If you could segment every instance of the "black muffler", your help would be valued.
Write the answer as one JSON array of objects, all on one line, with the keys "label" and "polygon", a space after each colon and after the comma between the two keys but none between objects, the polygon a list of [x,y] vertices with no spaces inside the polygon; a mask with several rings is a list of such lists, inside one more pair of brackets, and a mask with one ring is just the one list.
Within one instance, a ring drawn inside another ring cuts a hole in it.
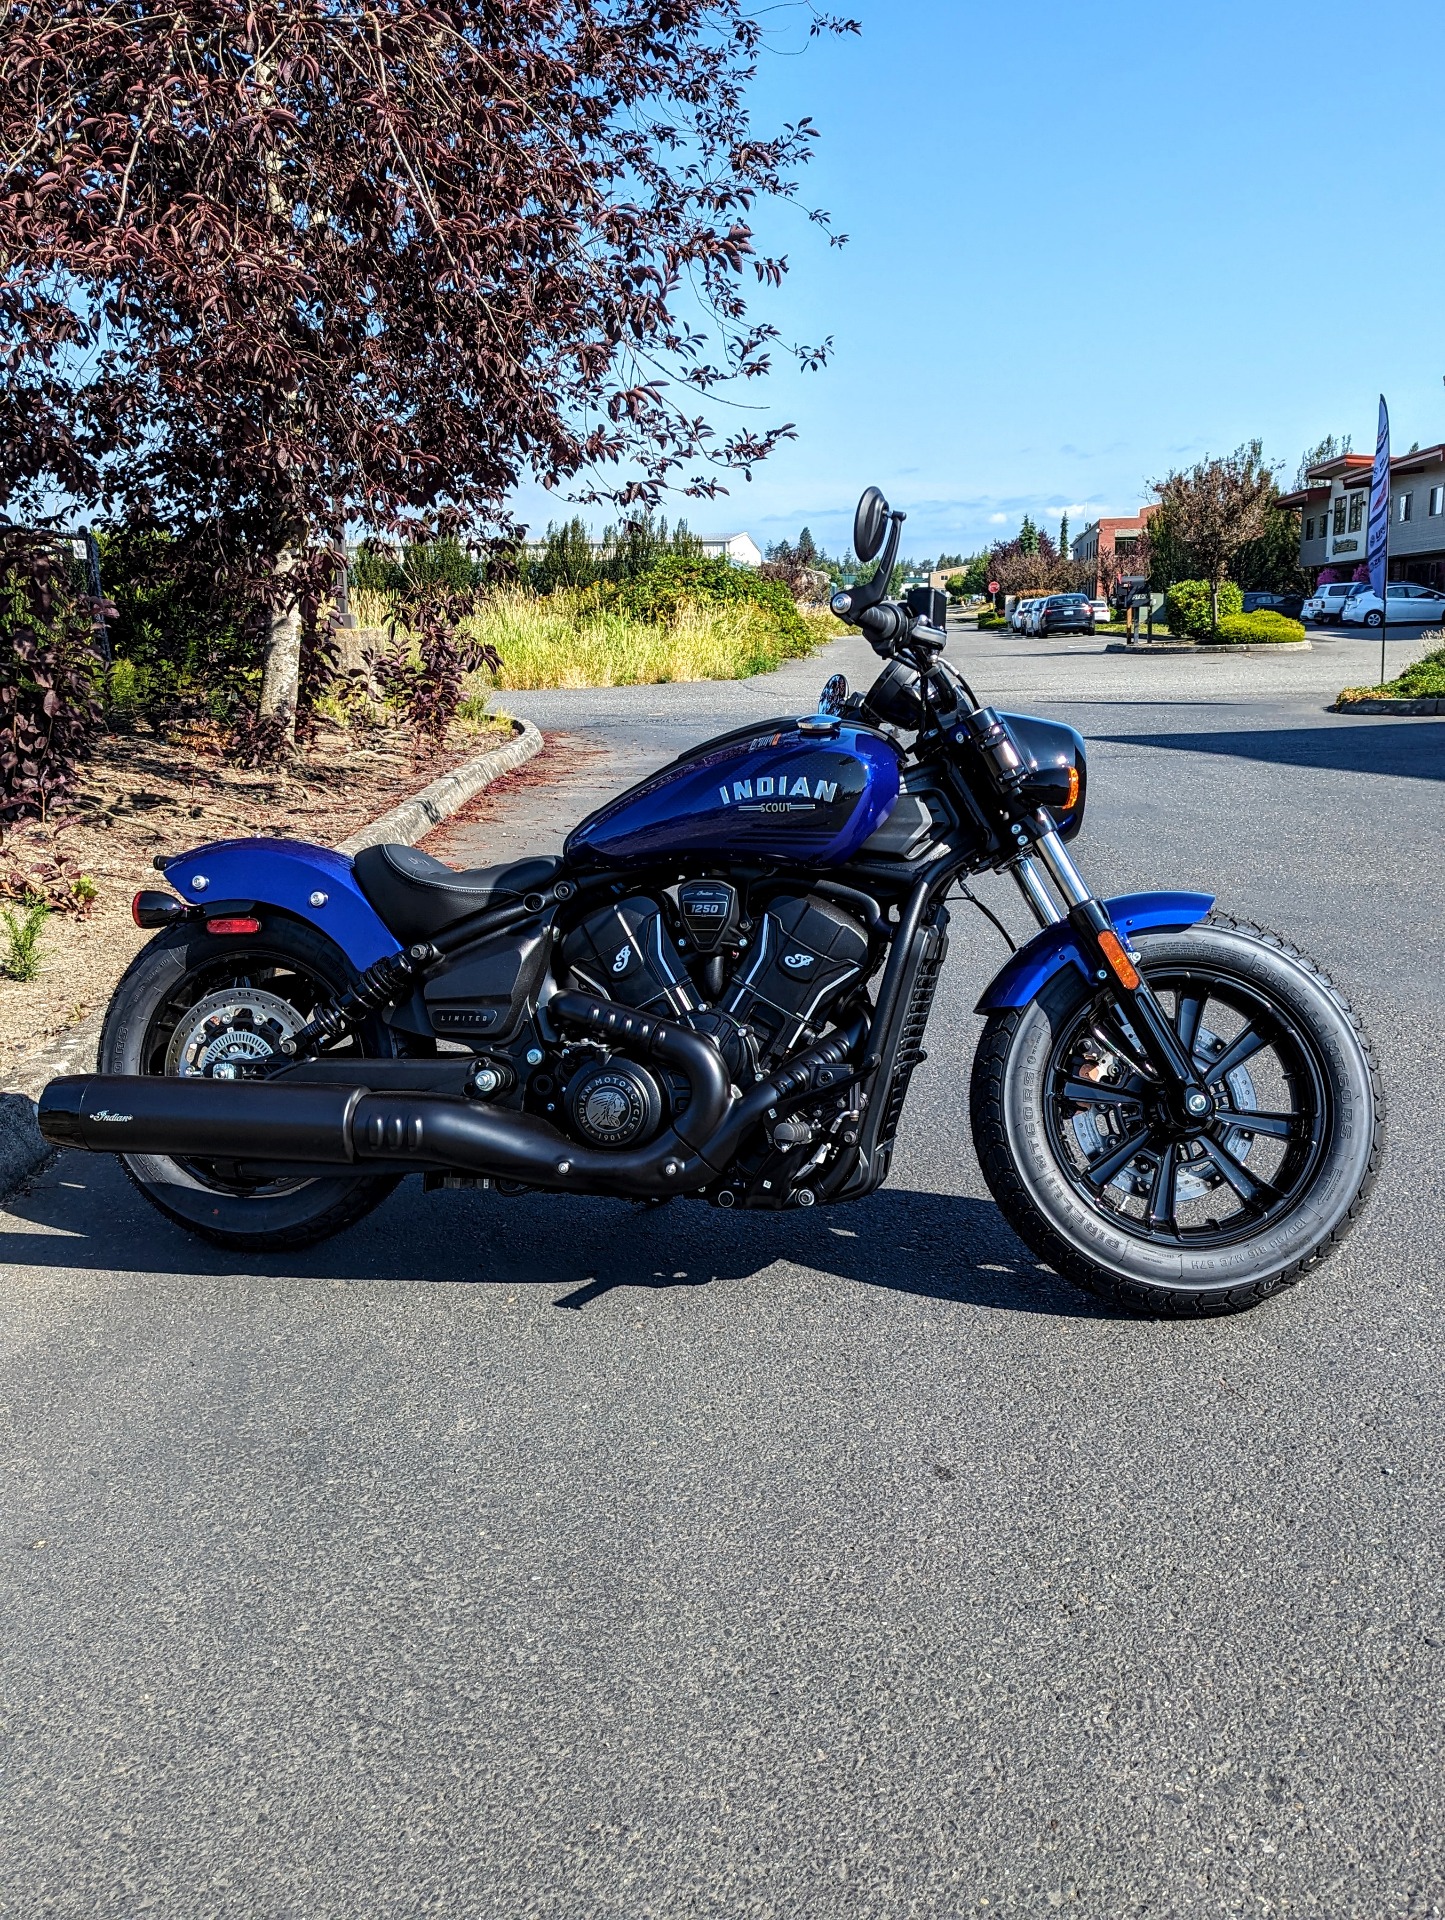
[{"label": "black muffler", "polygon": [[[607,1002],[565,992],[548,1003],[552,1016],[609,1040],[623,1052],[677,1068],[688,1080],[692,1096],[674,1128],[629,1152],[612,1152],[579,1145],[536,1116],[438,1093],[381,1091],[362,1086],[308,1084],[285,1076],[262,1082],[162,1076],[70,1076],[50,1082],[39,1099],[39,1130],[52,1144],[91,1151],[299,1167],[353,1166],[357,1171],[448,1169],[561,1189],[650,1196],[705,1185],[718,1171],[705,1154],[734,1103],[721,1055],[708,1038]],[[365,1076],[368,1062],[357,1060],[356,1073]]]}]

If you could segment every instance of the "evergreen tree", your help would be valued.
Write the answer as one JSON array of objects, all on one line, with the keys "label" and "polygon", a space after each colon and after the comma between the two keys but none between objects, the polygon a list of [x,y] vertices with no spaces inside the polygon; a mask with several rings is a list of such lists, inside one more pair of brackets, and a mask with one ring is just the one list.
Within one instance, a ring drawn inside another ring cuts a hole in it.
[{"label": "evergreen tree", "polygon": [[800,534],[796,550],[796,554],[800,564],[811,567],[818,563],[819,551],[809,528],[805,525]]},{"label": "evergreen tree", "polygon": [[1058,543],[1058,549],[1060,557],[1065,559],[1070,558],[1069,519],[1066,511],[1062,517],[1060,527]]},{"label": "evergreen tree", "polygon": [[1039,548],[1039,538],[1037,530],[1030,516],[1025,513],[1017,543],[1018,550],[1021,554],[1030,555],[1038,554]]}]

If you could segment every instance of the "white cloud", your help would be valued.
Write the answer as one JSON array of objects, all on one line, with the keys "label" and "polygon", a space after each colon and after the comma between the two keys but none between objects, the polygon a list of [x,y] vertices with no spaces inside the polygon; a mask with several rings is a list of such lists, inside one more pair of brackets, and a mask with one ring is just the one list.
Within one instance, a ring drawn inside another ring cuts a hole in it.
[{"label": "white cloud", "polygon": [[1007,523],[1009,516],[1001,512],[989,515],[989,524],[994,525],[1002,525]]}]

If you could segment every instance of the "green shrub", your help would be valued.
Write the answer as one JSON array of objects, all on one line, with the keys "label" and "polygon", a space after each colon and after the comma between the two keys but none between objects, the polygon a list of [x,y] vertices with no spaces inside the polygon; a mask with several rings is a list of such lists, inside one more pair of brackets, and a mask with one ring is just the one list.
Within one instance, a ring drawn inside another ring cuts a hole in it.
[{"label": "green shrub", "polygon": [[1305,630],[1302,624],[1270,610],[1261,610],[1248,614],[1241,613],[1220,618],[1217,636],[1219,641],[1234,644],[1279,644],[1297,642],[1305,638]]},{"label": "green shrub", "polygon": [[780,581],[762,578],[752,571],[733,565],[727,558],[668,552],[661,555],[644,574],[601,589],[602,604],[635,619],[662,623],[675,619],[684,606],[753,606],[768,615],[782,643],[782,656],[808,654],[816,642],[786,586]]},{"label": "green shrub", "polygon": [[249,618],[242,594],[217,582],[217,555],[203,546],[200,536],[187,543],[159,528],[120,525],[98,534],[102,588],[115,610],[108,627],[114,659],[104,688],[108,712],[122,727],[143,719],[156,724],[188,709],[225,722],[253,702],[261,666],[265,639],[260,624]]},{"label": "green shrub", "polygon": [[[1191,580],[1177,583],[1166,593],[1166,617],[1172,635],[1198,638],[1211,632],[1211,601],[1209,584],[1205,581]],[[1218,594],[1218,612],[1221,623],[1225,618],[1241,615],[1243,610],[1242,590],[1232,581],[1221,582]]]},{"label": "green shrub", "polygon": [[19,907],[0,910],[0,925],[3,929],[4,954],[0,962],[0,970],[17,982],[32,982],[38,975],[40,963],[40,936],[51,909],[44,900],[33,899]]},{"label": "green shrub", "polygon": [[1431,652],[1405,669],[1394,681],[1380,685],[1344,689],[1339,700],[1345,704],[1361,699],[1382,697],[1415,699],[1445,696],[1445,648]]},{"label": "green shrub", "polygon": [[1445,695],[1445,649],[1433,651],[1405,669],[1393,684],[1391,690],[1400,697],[1415,698]]}]

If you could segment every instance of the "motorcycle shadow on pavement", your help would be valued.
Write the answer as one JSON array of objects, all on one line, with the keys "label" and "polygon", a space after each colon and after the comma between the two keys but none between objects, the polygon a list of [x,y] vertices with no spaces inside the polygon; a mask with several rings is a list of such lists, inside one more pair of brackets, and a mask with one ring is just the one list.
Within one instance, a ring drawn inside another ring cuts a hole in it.
[{"label": "motorcycle shadow on pavement", "polygon": [[458,1193],[427,1196],[410,1180],[359,1226],[314,1248],[287,1254],[249,1254],[216,1249],[156,1217],[116,1168],[67,1156],[6,1203],[12,1225],[0,1229],[0,1268],[163,1276],[184,1280],[297,1281],[548,1289],[561,1311],[582,1312],[622,1288],[661,1292],[756,1280],[781,1263],[831,1279],[957,1304],[1066,1317],[1115,1317],[1073,1289],[1021,1247],[991,1200],[889,1187],[857,1204],[777,1213],[726,1213],[687,1200],[649,1209],[614,1200]]},{"label": "motorcycle shadow on pavement", "polygon": [[1347,715],[1334,725],[1324,727],[1232,728],[1220,731],[1117,733],[1097,733],[1094,738],[1114,744],[1250,760],[1330,772],[1378,774],[1434,781],[1445,780],[1445,723],[1418,718],[1393,721],[1365,715],[1352,725]]}]

